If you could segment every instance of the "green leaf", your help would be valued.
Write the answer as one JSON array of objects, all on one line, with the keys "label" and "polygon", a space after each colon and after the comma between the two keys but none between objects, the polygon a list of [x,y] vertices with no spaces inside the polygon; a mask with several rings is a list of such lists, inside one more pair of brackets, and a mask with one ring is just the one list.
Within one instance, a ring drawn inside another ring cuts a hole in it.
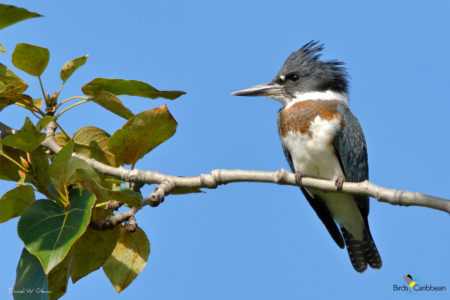
[{"label": "green leaf", "polygon": [[110,111],[126,119],[132,118],[133,114],[129,109],[125,107],[118,97],[117,97],[113,94],[106,91],[100,91],[102,90],[98,91],[97,91],[92,99],[94,102],[100,105]]},{"label": "green leaf", "polygon": [[193,188],[179,187],[178,188],[174,188],[176,189],[170,193],[173,194],[181,194],[198,193],[203,193],[203,191],[197,188]]},{"label": "green leaf", "polygon": [[83,93],[90,96],[94,96],[96,92],[101,91],[106,91],[111,93],[115,95],[131,95],[136,96],[147,97],[153,99],[160,97],[173,100],[186,93],[185,92],[179,91],[160,91],[148,84],[144,82],[135,80],[111,79],[101,78],[97,78],[82,87]]},{"label": "green leaf", "polygon": [[14,97],[0,97],[0,112],[6,107],[11,105],[15,103],[16,102],[16,98]]},{"label": "green leaf", "polygon": [[16,7],[11,5],[0,4],[0,29],[2,29],[6,27],[21,21],[31,18],[38,17],[43,16],[37,13],[31,12],[23,8]]},{"label": "green leaf", "polygon": [[141,207],[141,202],[143,199],[141,194],[130,189],[131,188],[125,187],[119,187],[121,186],[113,188],[113,190],[109,195],[109,199],[116,200],[130,207]]},{"label": "green leaf", "polygon": [[83,169],[87,171],[89,177],[93,178],[96,174],[88,164],[82,160],[76,157],[71,157],[74,149],[74,144],[71,140],[67,145],[63,147],[59,153],[55,156],[51,165],[50,164],[49,173],[52,182],[54,186],[62,195],[67,196],[67,187],[77,179],[72,178],[77,170]]},{"label": "green leaf", "polygon": [[48,49],[41,47],[24,43],[20,43],[16,45],[16,46],[14,51],[12,55],[12,62],[14,66],[23,71],[31,75],[36,76],[40,76],[45,69],[48,63],[50,55]]},{"label": "green leaf", "polygon": [[[4,180],[17,181],[21,178],[18,173],[19,167],[16,165],[6,158],[1,155],[0,156],[0,179]],[[10,157],[17,162],[21,161],[20,160],[20,157],[26,157],[26,153],[18,149],[6,146],[2,146],[2,151]]]},{"label": "green leaf", "polygon": [[75,144],[75,152],[82,154],[90,158],[94,158],[96,160],[114,167],[118,166],[114,154],[110,151],[108,147],[108,143],[110,136],[107,132],[101,129],[96,127],[89,126],[87,127],[83,127],[76,131],[73,137]]},{"label": "green leaf", "polygon": [[131,191],[119,190],[116,191],[104,186],[98,175],[93,170],[89,171],[87,165],[87,169],[79,169],[74,172],[70,179],[70,183],[80,183],[82,187],[87,189],[93,192],[97,197],[97,203],[105,202],[111,200],[116,200],[130,207],[140,207],[142,198],[139,194]]},{"label": "green leaf", "polygon": [[166,105],[160,107],[142,112],[134,116],[127,121],[122,128],[116,131],[111,137],[107,145],[115,155],[117,160],[124,162],[126,164],[135,164],[141,158],[157,146],[171,137],[176,132],[177,123],[168,110]]},{"label": "green leaf", "polygon": [[70,138],[68,138],[65,134],[60,131],[57,131],[55,135],[55,139],[56,143],[62,147],[64,147],[69,142]]},{"label": "green leaf", "polygon": [[65,259],[49,272],[47,276],[48,284],[49,300],[54,300],[58,299],[66,293],[71,267],[72,262],[72,258],[71,251],[65,258]]},{"label": "green leaf", "polygon": [[49,186],[51,182],[49,174],[49,160],[44,148],[42,147],[38,147],[30,153],[30,165],[29,172],[33,179],[33,185],[42,193],[46,195],[51,198],[55,197],[54,193],[49,190]]},{"label": "green leaf", "polygon": [[105,182],[109,183],[107,184],[116,185],[120,185],[125,183],[127,182],[121,179],[115,178],[105,178]]},{"label": "green leaf", "polygon": [[7,53],[5,49],[1,43],[0,44],[0,52],[3,53]]},{"label": "green leaf", "polygon": [[103,266],[103,270],[118,293],[125,289],[137,276],[145,266],[150,252],[150,244],[144,231],[138,227],[136,231],[132,233],[128,232],[122,227],[121,236],[112,254],[108,259]]},{"label": "green leaf", "polygon": [[65,196],[67,193],[67,186],[74,184],[80,184],[83,188],[93,192],[100,201],[117,200],[129,206],[135,206],[140,207],[141,202],[141,198],[136,195],[136,193],[131,193],[123,191],[114,191],[105,186],[106,185],[95,171],[84,161],[76,157],[72,157],[72,153],[74,148],[74,144],[72,140],[55,156],[49,170],[51,180],[55,189]]},{"label": "green leaf", "polygon": [[57,299],[66,293],[70,266],[71,261],[69,256],[61,263],[56,267],[47,275],[45,273],[37,257],[28,252],[29,251],[24,247],[19,261],[16,274],[16,282],[13,290],[14,300],[28,300],[33,299],[40,300],[49,299],[47,300]]},{"label": "green leaf", "polygon": [[16,280],[15,285],[13,291],[13,295],[15,300],[41,300],[48,299],[48,293],[42,293],[37,291],[48,291],[48,282],[47,277],[37,257],[29,253],[26,248],[24,248],[21,255],[17,268],[16,275]]},{"label": "green leaf", "polygon": [[54,117],[50,116],[46,116],[41,119],[40,119],[36,125],[36,129],[39,133],[40,132],[53,120],[54,120]]},{"label": "green leaf", "polygon": [[36,256],[40,261],[45,273],[47,274],[60,263],[62,262],[75,242],[85,231],[90,221],[92,209],[96,199],[93,193],[85,190],[73,189],[69,193],[70,206],[66,208],[62,208],[53,201],[49,200],[38,200],[31,204],[22,216],[18,224],[18,233],[28,251]]},{"label": "green leaf", "polygon": [[25,183],[26,177],[26,172],[25,174],[24,172],[20,170],[18,171],[20,176],[19,182],[18,180],[16,184],[19,185],[23,185]]},{"label": "green leaf", "polygon": [[[33,111],[34,110],[31,97],[27,95],[23,94],[13,94],[11,95],[0,95],[0,111],[1,111],[6,107],[10,105],[15,104],[19,105],[31,111]],[[5,87],[9,89],[10,86]],[[4,93],[0,92],[0,94]]]},{"label": "green leaf", "polygon": [[9,146],[22,150],[26,152],[30,152],[34,150],[41,142],[43,142],[46,136],[38,131],[36,129],[33,124],[27,116],[25,122],[20,131],[13,135],[6,136],[3,140],[3,144]]},{"label": "green leaf", "polygon": [[73,141],[71,141],[59,151],[53,159],[51,166],[50,164],[49,174],[52,179],[54,179],[54,184],[56,189],[63,190],[66,185],[68,180],[70,177],[71,173],[68,167],[69,161],[72,157],[73,149],[74,149],[74,145]]},{"label": "green leaf", "polygon": [[111,255],[115,247],[120,236],[121,226],[116,226],[114,229],[110,230],[101,231],[88,228],[84,235],[76,242],[71,252],[73,257],[72,262],[71,278],[73,283],[86,276],[96,270],[100,268]]},{"label": "green leaf", "polygon": [[37,99],[33,99],[33,106],[38,107],[36,108],[41,108],[43,104],[43,99],[41,98],[35,98]]},{"label": "green leaf", "polygon": [[88,56],[89,55],[85,55],[66,62],[63,66],[60,74],[60,78],[61,78],[63,82],[66,82],[67,80],[78,68],[86,63]]},{"label": "green leaf", "polygon": [[102,192],[103,196],[103,200],[115,200],[120,202],[129,207],[141,207],[141,202],[142,198],[137,193],[130,191],[121,191],[123,190],[113,191],[105,188]]},{"label": "green leaf", "polygon": [[22,185],[11,190],[5,193],[0,199],[0,224],[16,217],[21,216],[31,203],[35,201],[35,197],[34,192],[32,187],[27,185]]},{"label": "green leaf", "polygon": [[0,96],[11,95],[17,95],[23,93],[28,87],[28,85],[12,71],[9,69],[4,65],[0,63],[0,90],[1,88]]}]

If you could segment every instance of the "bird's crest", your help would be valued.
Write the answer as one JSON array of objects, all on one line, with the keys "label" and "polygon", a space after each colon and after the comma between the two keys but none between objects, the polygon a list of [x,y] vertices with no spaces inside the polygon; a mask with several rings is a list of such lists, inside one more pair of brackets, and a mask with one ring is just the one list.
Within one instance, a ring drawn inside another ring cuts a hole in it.
[{"label": "bird's crest", "polygon": [[302,46],[299,50],[292,53],[286,60],[281,68],[280,73],[287,73],[291,70],[299,69],[303,66],[312,62],[318,61],[321,55],[320,52],[324,49],[324,45],[316,41],[313,40]]},{"label": "bird's crest", "polygon": [[344,64],[343,62],[334,60],[332,61],[318,61],[322,54],[320,53],[324,48],[324,44],[321,44],[317,41],[311,40],[311,41],[302,46],[300,49],[294,52],[287,58],[278,74],[286,74],[294,70],[307,69],[317,66],[316,62],[327,65],[333,68],[334,70],[342,72],[343,76],[346,77],[347,75],[343,66]]},{"label": "bird's crest", "polygon": [[320,52],[324,49],[324,44],[319,44],[319,41],[315,41],[313,40],[304,45],[298,50],[292,53],[286,60],[294,64],[298,63],[302,64],[300,63],[311,61],[316,61],[320,58],[321,54]]}]

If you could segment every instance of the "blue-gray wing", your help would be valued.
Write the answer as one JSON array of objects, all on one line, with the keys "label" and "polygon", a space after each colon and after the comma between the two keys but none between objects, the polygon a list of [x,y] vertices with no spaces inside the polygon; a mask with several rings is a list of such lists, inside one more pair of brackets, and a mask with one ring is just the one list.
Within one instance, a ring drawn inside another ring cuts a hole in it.
[{"label": "blue-gray wing", "polygon": [[[366,143],[362,129],[357,119],[350,110],[346,104],[338,104],[337,109],[340,114],[343,121],[343,127],[334,139],[333,144],[342,169],[346,178],[346,181],[353,182],[361,182],[368,179],[368,160]],[[358,196],[354,198],[364,218],[367,218],[369,211],[369,197]]]}]

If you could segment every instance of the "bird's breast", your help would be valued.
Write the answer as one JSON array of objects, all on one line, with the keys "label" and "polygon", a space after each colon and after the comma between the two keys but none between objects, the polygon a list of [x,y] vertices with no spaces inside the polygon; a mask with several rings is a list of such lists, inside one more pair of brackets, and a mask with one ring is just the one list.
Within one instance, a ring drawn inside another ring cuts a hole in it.
[{"label": "bird's breast", "polygon": [[279,130],[281,141],[290,154],[295,170],[306,176],[328,179],[335,179],[339,177],[344,177],[341,167],[336,155],[333,144],[333,139],[343,126],[343,121],[339,113],[336,108],[337,104],[336,101],[302,101],[280,111],[279,116]]}]

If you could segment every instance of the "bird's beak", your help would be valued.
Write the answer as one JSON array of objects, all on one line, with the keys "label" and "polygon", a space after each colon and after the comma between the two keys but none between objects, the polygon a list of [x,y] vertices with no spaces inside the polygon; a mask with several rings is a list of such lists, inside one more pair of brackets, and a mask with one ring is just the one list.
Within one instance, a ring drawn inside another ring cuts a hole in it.
[{"label": "bird's beak", "polygon": [[258,85],[244,89],[233,92],[231,95],[238,96],[277,96],[282,94],[283,88],[282,86],[276,83],[272,82],[264,84]]}]

